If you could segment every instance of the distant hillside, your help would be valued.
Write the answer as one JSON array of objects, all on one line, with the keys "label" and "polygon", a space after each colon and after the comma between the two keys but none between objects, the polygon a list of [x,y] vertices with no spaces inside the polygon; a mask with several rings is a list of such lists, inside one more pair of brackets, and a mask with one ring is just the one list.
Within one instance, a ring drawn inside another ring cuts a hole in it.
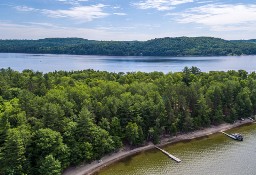
[{"label": "distant hillside", "polygon": [[252,39],[251,40],[247,40],[245,41],[256,43],[256,39]]},{"label": "distant hillside", "polygon": [[231,40],[234,42],[238,42],[251,43],[256,43],[256,39],[251,39],[249,40]]},{"label": "distant hillside", "polygon": [[171,38],[167,37],[165,38],[161,38],[144,41],[99,41],[76,38],[50,38],[35,40],[0,40],[0,52],[17,53],[38,53],[61,54],[97,55],[104,55],[127,56],[214,56],[237,55],[256,55],[256,39],[250,40],[236,40],[232,41],[209,37],[183,37]]}]

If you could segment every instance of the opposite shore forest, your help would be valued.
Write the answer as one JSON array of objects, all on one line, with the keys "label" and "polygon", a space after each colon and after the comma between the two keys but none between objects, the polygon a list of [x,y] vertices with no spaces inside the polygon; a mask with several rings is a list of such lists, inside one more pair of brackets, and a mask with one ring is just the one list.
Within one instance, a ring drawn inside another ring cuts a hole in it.
[{"label": "opposite shore forest", "polygon": [[85,55],[96,55],[119,56],[219,56],[242,55],[256,55],[256,39],[246,40],[226,40],[218,38],[208,37],[180,37],[172,38],[166,37],[164,38],[158,38],[145,41],[102,41],[90,40],[79,38],[50,38],[35,40],[0,40],[0,53],[22,53],[45,54],[62,54]]}]

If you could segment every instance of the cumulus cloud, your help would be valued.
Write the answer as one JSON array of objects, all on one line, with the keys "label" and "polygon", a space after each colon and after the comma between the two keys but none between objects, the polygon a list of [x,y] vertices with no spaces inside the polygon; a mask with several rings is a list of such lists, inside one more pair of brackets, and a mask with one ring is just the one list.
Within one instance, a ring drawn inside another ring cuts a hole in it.
[{"label": "cumulus cloud", "polygon": [[208,1],[196,1],[196,3],[201,4],[206,4],[213,3],[215,2],[210,0]]},{"label": "cumulus cloud", "polygon": [[18,11],[27,12],[33,11],[37,11],[37,9],[31,7],[25,6],[17,6],[13,7]]},{"label": "cumulus cloud", "polygon": [[103,8],[107,6],[102,4],[96,4],[98,5],[84,6],[75,6],[65,10],[57,10],[41,9],[37,9],[25,6],[16,6],[15,8],[16,10],[25,12],[32,11],[37,11],[47,16],[54,18],[69,18],[73,19],[78,20],[81,22],[86,22],[91,21],[98,18],[102,18],[108,16],[109,14],[104,12],[103,9]]},{"label": "cumulus cloud", "polygon": [[140,9],[156,9],[160,11],[170,10],[174,8],[178,5],[187,3],[194,2],[194,0],[143,0],[145,1],[141,1],[137,3],[133,3],[133,5]]},{"label": "cumulus cloud", "polygon": [[60,38],[67,37],[76,37],[97,40],[135,40],[133,39],[142,40],[146,40],[152,38],[152,36],[142,33],[129,33],[123,28],[113,32],[113,27],[110,31],[106,28],[87,28],[67,27],[63,27],[57,26],[53,24],[47,23],[16,24],[4,21],[0,21],[0,29],[1,27],[0,38],[3,39],[32,39],[49,38],[62,37]]},{"label": "cumulus cloud", "polygon": [[187,11],[179,13],[173,14],[176,16],[176,20],[180,23],[194,23],[204,25],[209,27],[213,30],[221,31],[226,30],[239,30],[251,28],[252,26],[256,27],[256,4],[207,4],[209,5],[205,5],[189,9]]},{"label": "cumulus cloud", "polygon": [[65,4],[67,4],[77,6],[79,6],[81,2],[85,2],[89,0],[56,0]]},{"label": "cumulus cloud", "polygon": [[112,13],[115,15],[122,16],[126,16],[128,14],[124,13]]},{"label": "cumulus cloud", "polygon": [[56,25],[51,23],[43,22],[26,22],[26,24],[34,26],[47,27],[59,27]]},{"label": "cumulus cloud", "polygon": [[103,12],[103,8],[106,6],[102,4],[97,4],[99,5],[85,6],[81,6],[73,7],[67,10],[48,10],[46,9],[42,10],[42,13],[50,17],[59,18],[69,18],[81,20],[86,21],[84,22],[91,21],[97,18],[101,18],[105,17],[109,15],[108,13]]}]

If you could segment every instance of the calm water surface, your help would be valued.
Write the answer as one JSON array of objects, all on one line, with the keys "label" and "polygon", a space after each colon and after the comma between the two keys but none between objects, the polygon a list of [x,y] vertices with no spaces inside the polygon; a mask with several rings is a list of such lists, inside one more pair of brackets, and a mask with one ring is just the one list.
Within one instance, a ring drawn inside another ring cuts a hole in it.
[{"label": "calm water surface", "polygon": [[160,71],[165,73],[181,71],[185,66],[192,67],[190,66],[195,66],[206,72],[214,70],[221,71],[233,70],[237,70],[242,69],[251,72],[256,70],[256,56],[235,56],[213,57],[143,57],[135,57],[113,56],[95,56],[73,55],[64,55],[42,54],[0,53],[0,68],[6,68],[10,67],[15,70],[21,71],[25,69],[31,69],[35,71],[47,72],[51,72],[57,70],[63,70],[67,71],[76,70],[92,69],[113,72],[133,72],[138,71],[147,72]]},{"label": "calm water surface", "polygon": [[244,137],[244,141],[242,142],[235,141],[220,133],[209,136],[204,138],[198,139],[188,142],[179,143],[165,147],[164,149],[168,151],[182,160],[182,163],[177,163],[172,160],[157,150],[147,151],[126,159],[110,166],[95,174],[98,175],[256,175],[256,124],[226,131],[229,133],[237,132],[242,133]]}]

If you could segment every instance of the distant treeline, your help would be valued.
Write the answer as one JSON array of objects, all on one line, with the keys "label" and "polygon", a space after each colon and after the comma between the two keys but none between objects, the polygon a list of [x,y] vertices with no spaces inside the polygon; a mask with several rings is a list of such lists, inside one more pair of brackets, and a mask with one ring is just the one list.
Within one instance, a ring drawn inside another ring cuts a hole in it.
[{"label": "distant treeline", "polygon": [[242,117],[247,117],[256,114],[256,72],[249,74],[245,71],[212,72],[204,73],[195,67],[189,68],[185,67],[182,72],[164,74],[160,72],[144,73],[140,72],[132,73],[113,73],[89,70],[69,72],[61,71],[44,74],[25,69],[22,73],[9,69],[0,69],[0,175],[59,175],[67,166],[90,162],[96,160],[109,153],[116,151],[124,145],[135,147],[151,141],[157,144],[163,135],[175,135],[181,132],[188,132],[224,122],[233,122]]},{"label": "distant treeline", "polygon": [[35,40],[0,40],[0,53],[19,53],[62,54],[93,55],[125,56],[216,56],[239,55],[256,55],[256,40],[236,40],[232,41],[209,37],[182,37],[172,38],[166,37],[168,38],[162,38],[145,41],[99,41],[76,38],[51,38]]}]

